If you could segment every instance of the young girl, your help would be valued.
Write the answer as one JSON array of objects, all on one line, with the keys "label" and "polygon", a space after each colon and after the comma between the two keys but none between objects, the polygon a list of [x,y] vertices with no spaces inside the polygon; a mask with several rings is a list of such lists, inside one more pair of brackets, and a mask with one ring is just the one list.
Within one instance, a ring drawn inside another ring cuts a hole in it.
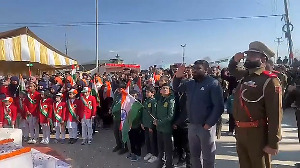
[{"label": "young girl", "polygon": [[72,144],[76,142],[77,140],[77,125],[79,120],[78,113],[78,108],[79,100],[75,98],[78,93],[77,90],[73,89],[72,88],[69,92],[69,99],[67,100],[66,109],[66,114],[67,126],[69,134],[69,144]]},{"label": "young girl", "polygon": [[62,93],[58,93],[57,95],[56,93],[55,101],[53,105],[53,118],[56,134],[55,134],[56,136],[55,143],[58,143],[60,139],[60,134],[61,136],[61,143],[63,144],[65,140],[65,124],[64,126],[65,119],[66,107],[65,102],[62,102],[62,98],[63,94]]},{"label": "young girl", "polygon": [[3,105],[1,106],[0,113],[0,128],[4,127],[5,128],[14,128],[16,119],[17,117],[17,107],[13,104],[13,98],[9,97],[6,97],[3,101]]},{"label": "young girl", "polygon": [[174,110],[175,100],[170,91],[170,86],[166,83],[164,84],[163,84],[160,90],[160,96],[158,96],[157,101],[157,109],[154,116],[156,118],[153,122],[157,129],[157,133],[158,149],[159,152],[158,157],[158,164],[157,168],[162,168],[163,166],[163,161],[162,159],[165,151],[166,159],[166,168],[171,168],[173,167],[172,162],[173,162],[172,153],[172,122],[174,115]]},{"label": "young girl", "polygon": [[41,99],[39,102],[39,107],[38,109],[39,113],[39,117],[40,125],[42,126],[43,138],[41,142],[43,144],[49,144],[50,136],[50,124],[52,124],[52,105],[53,101],[51,98],[50,91],[46,90],[48,91],[41,91]]}]

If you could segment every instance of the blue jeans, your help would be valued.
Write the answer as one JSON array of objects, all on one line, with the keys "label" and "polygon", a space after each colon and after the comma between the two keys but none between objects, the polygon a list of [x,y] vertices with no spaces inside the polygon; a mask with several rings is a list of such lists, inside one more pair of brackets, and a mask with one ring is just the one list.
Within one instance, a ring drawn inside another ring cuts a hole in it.
[{"label": "blue jeans", "polygon": [[216,136],[216,125],[212,126],[209,130],[205,130],[202,125],[198,124],[189,124],[188,132],[188,136],[191,155],[191,160],[192,168],[215,168],[215,162],[216,142],[215,144]]}]

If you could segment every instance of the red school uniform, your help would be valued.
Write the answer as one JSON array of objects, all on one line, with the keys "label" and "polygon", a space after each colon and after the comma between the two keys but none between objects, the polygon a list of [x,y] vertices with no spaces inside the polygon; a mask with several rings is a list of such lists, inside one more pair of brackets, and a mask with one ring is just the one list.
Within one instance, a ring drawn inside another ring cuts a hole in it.
[{"label": "red school uniform", "polygon": [[65,121],[66,117],[65,114],[66,116],[66,103],[64,102],[59,102],[61,103],[54,102],[53,105],[53,115],[52,119],[53,117],[53,122],[56,122],[61,123]]},{"label": "red school uniform", "polygon": [[7,106],[4,105],[6,104],[2,104],[0,111],[0,123],[2,123],[2,125],[12,125],[12,122],[15,122],[17,117],[17,107],[12,103],[11,105]]},{"label": "red school uniform", "polygon": [[38,109],[39,105],[38,103],[40,99],[40,93],[36,91],[33,93],[28,93],[26,98],[25,100],[25,104],[27,107],[29,111],[29,113],[35,117],[39,117]]},{"label": "red school uniform", "polygon": [[76,99],[68,99],[66,103],[66,122],[68,121],[72,122],[76,122],[77,120],[77,119],[79,112],[79,108],[80,100]]},{"label": "red school uniform", "polygon": [[46,124],[48,123],[48,119],[52,119],[52,108],[53,100],[50,98],[46,98],[48,99],[41,99],[39,102],[39,106],[38,110],[39,114],[40,124]]},{"label": "red school uniform", "polygon": [[85,117],[86,119],[90,119],[97,114],[96,113],[97,108],[96,110],[97,105],[95,97],[90,95],[89,97],[85,97],[84,95],[81,95],[80,99],[80,103],[79,114],[80,119],[83,119]]},{"label": "red school uniform", "polygon": [[25,103],[25,98],[20,98],[16,99],[16,100],[15,104],[17,108],[17,113],[21,115],[22,119],[26,119],[27,118],[28,110],[29,112],[28,108]]}]

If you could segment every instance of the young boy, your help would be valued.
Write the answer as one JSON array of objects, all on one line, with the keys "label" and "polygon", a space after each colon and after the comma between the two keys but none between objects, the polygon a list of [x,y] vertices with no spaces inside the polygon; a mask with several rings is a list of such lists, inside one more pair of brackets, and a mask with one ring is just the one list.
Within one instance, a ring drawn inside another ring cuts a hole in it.
[{"label": "young boy", "polygon": [[157,108],[156,112],[154,116],[156,118],[153,122],[157,129],[158,149],[159,152],[158,157],[158,163],[157,168],[162,168],[163,166],[163,161],[162,159],[165,151],[166,159],[166,168],[171,168],[173,167],[172,162],[173,162],[172,153],[172,122],[174,114],[174,110],[175,102],[173,95],[171,94],[170,87],[166,82],[165,84],[163,84],[160,90],[160,95],[157,100]]},{"label": "young boy", "polygon": [[78,94],[77,90],[73,89],[72,88],[69,92],[69,98],[67,101],[66,118],[67,122],[67,126],[69,134],[69,138],[70,138],[68,143],[70,144],[74,144],[77,140],[77,125],[79,120],[78,113],[78,107],[79,101],[80,100],[76,99],[76,95]]},{"label": "young boy", "polygon": [[50,138],[50,125],[52,122],[52,107],[53,101],[51,98],[50,91],[46,90],[47,91],[41,91],[41,99],[39,102],[39,107],[38,109],[39,113],[39,117],[40,125],[42,126],[43,138],[41,142],[43,144],[49,144]]},{"label": "young boy", "polygon": [[19,100],[18,98],[16,103],[15,103],[17,107],[18,113],[21,116],[20,121],[19,127],[22,131],[22,135],[24,139],[24,140],[26,143],[29,139],[29,127],[28,123],[29,124],[27,120],[26,121],[27,117],[27,113],[28,109],[25,103],[25,99],[26,93],[23,91],[22,90],[19,94]]},{"label": "young boy", "polygon": [[53,105],[53,118],[56,134],[55,134],[56,136],[55,143],[58,143],[60,139],[60,134],[61,136],[61,143],[63,144],[65,140],[65,127],[64,122],[65,124],[65,119],[66,107],[65,102],[62,102],[62,98],[63,94],[61,93],[57,93],[55,99],[55,101]]},{"label": "young boy", "polygon": [[3,101],[3,105],[1,106],[0,113],[0,128],[4,127],[5,128],[14,128],[16,119],[17,117],[17,107],[13,104],[13,98],[9,97],[6,97]]},{"label": "young boy", "polygon": [[[133,115],[133,114],[132,110],[128,113],[128,121],[131,125],[130,126],[130,130],[128,133],[130,142],[131,152],[128,156],[128,158],[130,158],[132,162],[135,162],[139,160],[141,156],[141,149],[143,142],[143,131],[141,128],[141,118],[142,108],[141,108],[137,110],[137,114],[134,119],[134,120],[131,121],[131,115]],[[138,92],[134,90],[129,93],[137,100],[138,100]],[[135,102],[134,104],[133,102],[132,109],[134,109],[135,109],[135,105],[138,105],[135,103],[139,103],[140,102]]]},{"label": "young boy", "polygon": [[79,112],[82,126],[82,136],[83,138],[82,145],[84,145],[87,143],[90,145],[92,141],[92,135],[93,131],[92,126],[93,120],[96,114],[96,108],[97,106],[95,97],[94,97],[90,95],[91,91],[91,89],[87,87],[84,87],[81,93],[83,93],[80,98],[80,108]]},{"label": "young boy", "polygon": [[37,141],[39,137],[39,125],[38,123],[39,115],[37,112],[38,107],[38,103],[40,99],[40,95],[36,90],[36,84],[32,82],[31,82],[28,87],[28,93],[26,98],[24,102],[28,109],[27,114],[27,120],[29,124],[30,140],[27,142],[30,144],[35,144]]},{"label": "young boy", "polygon": [[143,104],[144,108],[143,107],[142,118],[142,122],[141,126],[142,128],[145,132],[145,142],[147,153],[147,154],[144,158],[144,160],[149,162],[150,163],[156,162],[158,154],[157,143],[157,134],[155,126],[153,124],[153,116],[155,112],[156,108],[156,104],[157,104],[155,99],[154,96],[156,92],[155,88],[153,86],[149,86],[145,89],[146,91],[146,95],[145,93],[146,98]]}]

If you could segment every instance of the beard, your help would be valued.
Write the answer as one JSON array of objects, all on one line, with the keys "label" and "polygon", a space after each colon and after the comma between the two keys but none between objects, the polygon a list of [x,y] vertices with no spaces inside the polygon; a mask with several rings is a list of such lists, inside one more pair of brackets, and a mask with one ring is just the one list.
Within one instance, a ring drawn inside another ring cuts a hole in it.
[{"label": "beard", "polygon": [[259,61],[250,61],[246,60],[245,64],[244,62],[244,66],[246,69],[250,69],[259,68],[260,67],[262,63]]}]

